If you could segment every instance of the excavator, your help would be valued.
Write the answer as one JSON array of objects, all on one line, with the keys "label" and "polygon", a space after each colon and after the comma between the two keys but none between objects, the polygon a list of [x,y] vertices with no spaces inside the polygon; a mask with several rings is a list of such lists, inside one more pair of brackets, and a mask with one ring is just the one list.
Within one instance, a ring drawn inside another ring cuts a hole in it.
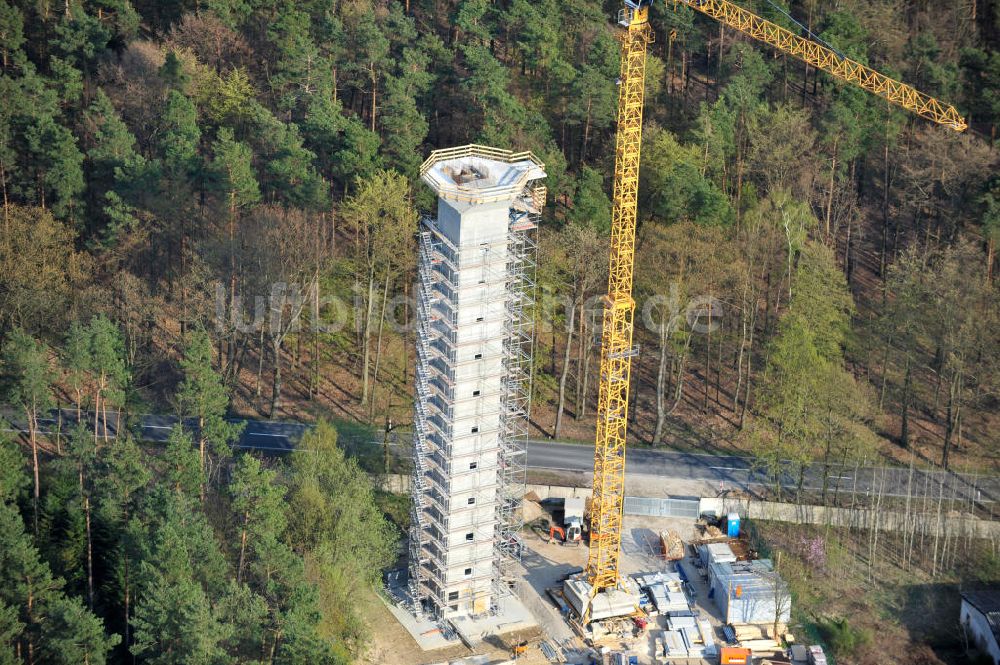
[{"label": "excavator", "polygon": [[[583,625],[590,622],[590,609],[599,594],[621,590],[620,560],[624,499],[625,457],[631,362],[638,352],[633,343],[633,321],[635,305],[632,295],[637,202],[647,46],[654,40],[648,14],[654,0],[625,0],[617,21],[623,27],[618,101],[608,291],[603,301],[600,375],[589,552],[584,575],[590,590],[590,604],[580,613]],[[934,123],[962,133],[968,125],[957,109],[849,58],[822,40],[773,3],[769,3],[802,29],[804,37],[725,0],[665,0],[669,6],[689,8],[830,75],[865,90]]]}]

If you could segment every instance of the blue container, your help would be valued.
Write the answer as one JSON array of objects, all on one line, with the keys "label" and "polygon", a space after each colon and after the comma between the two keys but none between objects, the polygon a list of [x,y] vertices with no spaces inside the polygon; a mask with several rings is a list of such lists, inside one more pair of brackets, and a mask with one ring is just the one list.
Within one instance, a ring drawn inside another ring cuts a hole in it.
[{"label": "blue container", "polygon": [[728,514],[727,519],[727,536],[731,538],[738,538],[740,533],[740,516],[736,512]]}]

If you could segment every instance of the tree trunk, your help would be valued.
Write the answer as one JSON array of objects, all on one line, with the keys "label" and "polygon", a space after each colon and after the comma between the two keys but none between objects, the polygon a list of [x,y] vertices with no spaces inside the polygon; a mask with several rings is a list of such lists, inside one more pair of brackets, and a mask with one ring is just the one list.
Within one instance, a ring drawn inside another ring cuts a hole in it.
[{"label": "tree trunk", "polygon": [[705,359],[705,364],[704,387],[702,412],[708,413],[710,379],[711,371],[711,356],[712,328],[711,324],[712,316],[711,302],[709,305],[709,315],[706,338]]},{"label": "tree trunk", "polygon": [[40,494],[40,481],[37,438],[37,429],[36,416],[33,405],[32,408],[26,410],[27,421],[29,430],[29,437],[32,454],[33,480],[34,484],[33,489],[33,531],[36,538],[38,537],[39,512]]},{"label": "tree trunk", "polygon": [[268,417],[272,419],[276,416],[276,411],[280,404],[282,375],[281,374],[281,336],[274,338],[272,342],[273,374],[273,379],[270,408]]},{"label": "tree trunk", "polygon": [[583,399],[584,373],[586,370],[585,361],[587,345],[586,342],[586,329],[587,311],[585,306],[581,304],[578,329],[577,364],[577,368],[575,388],[575,419],[580,421]]},{"label": "tree trunk", "polygon": [[369,272],[367,304],[365,317],[362,334],[363,355],[362,366],[362,387],[361,404],[367,403],[370,385],[369,383],[370,355],[369,341],[373,312],[373,305],[375,285],[374,268],[371,268]]},{"label": "tree trunk", "polygon": [[586,337],[581,337],[580,344],[584,346],[581,393],[582,397],[577,415],[578,420],[582,419],[586,415],[589,396],[588,392],[591,362],[593,358],[592,344],[587,343]]},{"label": "tree trunk", "polygon": [[200,502],[204,508],[206,491],[205,482],[206,452],[206,441],[204,435],[204,417],[200,415],[198,424],[199,430],[199,442],[200,468],[201,472],[200,483]]},{"label": "tree trunk", "polygon": [[99,387],[95,392],[94,401],[94,443],[95,447],[98,445],[99,435],[100,406],[101,391]]},{"label": "tree trunk", "polygon": [[375,400],[375,395],[378,384],[378,376],[382,352],[382,345],[384,326],[386,307],[391,278],[387,275],[385,282],[382,298],[378,328],[376,346],[376,351],[373,372],[372,386],[371,396],[369,404],[369,421],[371,422],[374,416]]},{"label": "tree trunk", "polygon": [[836,183],[837,151],[839,136],[834,139],[833,145],[832,158],[830,173],[829,188],[825,216],[825,237],[829,240],[831,229],[831,222],[834,193]]},{"label": "tree trunk", "polygon": [[313,333],[312,337],[313,345],[311,363],[312,368],[310,380],[309,398],[314,399],[319,391],[320,369],[320,312],[319,281],[317,273],[313,290],[313,322]]},{"label": "tree trunk", "polygon": [[241,530],[241,542],[237,573],[237,582],[238,584],[242,583],[242,577],[243,573],[247,540],[248,533],[249,511],[245,511],[244,515],[243,526]]},{"label": "tree trunk", "polygon": [[958,371],[949,384],[949,395],[946,410],[946,419],[942,455],[942,467],[947,471],[949,467],[949,456],[956,422],[955,413],[955,403],[961,380],[961,371]]},{"label": "tree trunk", "polygon": [[[83,503],[85,518],[87,549],[88,592],[88,607],[92,612],[94,607],[94,585],[93,562],[93,545],[91,525],[91,513],[89,495],[84,493]],[[81,484],[83,481],[83,476],[81,471]]]},{"label": "tree trunk", "polygon": [[903,391],[901,398],[901,432],[900,437],[901,445],[905,447],[909,447],[909,421],[908,417],[911,380],[911,359],[907,354],[905,369]]},{"label": "tree trunk", "polygon": [[376,131],[376,103],[377,81],[377,74],[374,63],[370,63],[370,77],[372,85],[371,98],[371,126],[370,128],[373,133]]},{"label": "tree trunk", "polygon": [[556,417],[553,436],[558,439],[561,429],[563,412],[565,401],[565,390],[569,367],[572,349],[572,343],[576,312],[578,305],[577,298],[574,298],[570,306],[568,314],[566,345],[563,357],[562,368],[560,374],[557,405]]},{"label": "tree trunk", "polygon": [[659,328],[660,348],[659,361],[656,382],[656,422],[651,444],[655,445],[661,441],[666,417],[666,400],[665,391],[669,357],[668,348],[669,335],[667,322],[661,319]]},{"label": "tree trunk", "polygon": [[586,160],[587,147],[589,141],[591,118],[592,98],[588,98],[586,115],[581,149],[580,162],[584,163]]}]

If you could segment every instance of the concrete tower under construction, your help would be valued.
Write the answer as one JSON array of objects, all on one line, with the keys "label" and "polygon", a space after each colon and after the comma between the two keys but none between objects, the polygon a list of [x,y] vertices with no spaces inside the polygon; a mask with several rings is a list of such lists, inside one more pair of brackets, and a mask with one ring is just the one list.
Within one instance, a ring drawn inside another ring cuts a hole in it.
[{"label": "concrete tower under construction", "polygon": [[520,557],[520,505],[523,495],[530,389],[531,336],[529,311],[534,293],[535,254],[534,231],[545,198],[543,165],[532,155],[472,145],[433,152],[421,168],[422,180],[438,194],[437,218],[422,218],[419,236],[417,356],[414,432],[413,510],[410,537],[409,589],[416,611],[442,619],[496,612],[508,590],[509,566]]}]

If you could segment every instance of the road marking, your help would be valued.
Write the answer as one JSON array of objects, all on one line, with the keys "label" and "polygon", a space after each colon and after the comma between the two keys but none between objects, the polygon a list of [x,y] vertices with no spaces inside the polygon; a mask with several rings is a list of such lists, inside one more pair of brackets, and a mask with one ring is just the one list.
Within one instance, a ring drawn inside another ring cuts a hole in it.
[{"label": "road marking", "polygon": [[142,428],[145,429],[173,429],[174,426],[169,426],[149,425],[143,425]]},{"label": "road marking", "polygon": [[749,469],[745,468],[730,467],[714,466],[708,466],[709,469],[717,470],[736,471],[749,471]]},{"label": "road marking", "polygon": [[288,435],[284,434],[259,433],[258,433],[249,432],[244,434],[247,436],[256,436],[269,437],[288,438]]},{"label": "road marking", "polygon": [[852,480],[852,477],[848,476],[831,476],[831,479],[846,480]]},{"label": "road marking", "polygon": [[544,466],[536,464],[529,464],[528,466],[531,468],[560,471],[575,472],[586,472],[586,469],[572,468],[558,467],[554,467]]}]

